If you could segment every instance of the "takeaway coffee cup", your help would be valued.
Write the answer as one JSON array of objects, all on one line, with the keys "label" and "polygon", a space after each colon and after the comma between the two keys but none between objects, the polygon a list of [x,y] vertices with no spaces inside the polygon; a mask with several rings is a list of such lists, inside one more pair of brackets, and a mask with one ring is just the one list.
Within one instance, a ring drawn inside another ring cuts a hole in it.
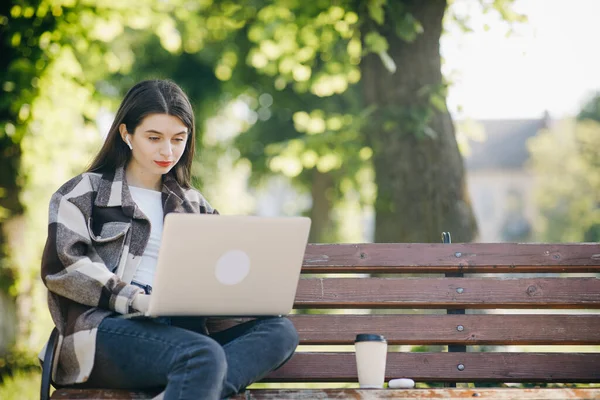
[{"label": "takeaway coffee cup", "polygon": [[355,349],[356,361],[359,383],[360,388],[383,388],[384,383],[387,351],[387,342],[384,336],[376,334],[357,334],[355,341]]}]

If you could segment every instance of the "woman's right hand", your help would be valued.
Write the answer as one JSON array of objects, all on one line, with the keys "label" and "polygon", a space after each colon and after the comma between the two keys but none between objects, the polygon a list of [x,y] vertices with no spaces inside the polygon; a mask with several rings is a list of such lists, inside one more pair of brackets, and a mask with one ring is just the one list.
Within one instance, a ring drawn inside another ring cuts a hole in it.
[{"label": "woman's right hand", "polygon": [[138,293],[134,298],[132,304],[133,308],[140,312],[145,313],[146,313],[148,309],[151,296],[151,295],[144,294],[142,293]]}]

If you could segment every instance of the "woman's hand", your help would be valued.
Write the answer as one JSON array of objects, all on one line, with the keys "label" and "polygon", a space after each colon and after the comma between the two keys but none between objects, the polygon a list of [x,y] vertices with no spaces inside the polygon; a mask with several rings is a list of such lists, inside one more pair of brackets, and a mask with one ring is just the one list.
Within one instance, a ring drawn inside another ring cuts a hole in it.
[{"label": "woman's hand", "polygon": [[145,313],[147,312],[151,295],[144,294],[142,293],[138,293],[134,298],[132,304],[133,308],[140,312]]}]

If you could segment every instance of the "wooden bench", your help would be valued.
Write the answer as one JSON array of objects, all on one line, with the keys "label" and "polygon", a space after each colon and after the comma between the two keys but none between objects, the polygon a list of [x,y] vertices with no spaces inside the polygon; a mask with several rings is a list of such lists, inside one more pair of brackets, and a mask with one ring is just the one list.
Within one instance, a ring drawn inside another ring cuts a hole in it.
[{"label": "wooden bench", "polygon": [[[287,364],[267,377],[264,382],[289,382],[297,384],[295,388],[250,389],[235,399],[298,399],[453,398],[538,399],[600,398],[600,387],[546,387],[554,383],[600,383],[600,353],[597,348],[571,349],[565,346],[600,345],[600,314],[595,313],[600,307],[600,281],[594,274],[600,273],[600,244],[434,244],[365,244],[309,245],[304,256],[303,278],[299,283],[295,306],[297,314],[290,316],[300,334],[301,347]],[[357,375],[352,344],[357,333],[377,333],[385,335],[390,345],[385,379],[404,377],[417,381],[416,389],[361,390],[356,387]],[[148,399],[152,394],[141,392],[59,389],[51,399]],[[299,389],[299,384],[308,382],[354,383],[353,387]],[[425,352],[407,352],[408,345],[432,345],[438,347]],[[531,351],[531,346],[556,346],[562,346],[561,351],[542,349]],[[228,320],[213,324],[212,329],[221,329],[237,321]],[[340,351],[318,351],[319,347],[345,345]],[[478,346],[510,346],[479,353]],[[528,388],[507,387],[506,383],[529,383]],[[338,314],[317,314],[331,309]],[[464,387],[453,387],[458,383],[473,383]],[[518,346],[528,346],[530,351],[521,350]]]}]

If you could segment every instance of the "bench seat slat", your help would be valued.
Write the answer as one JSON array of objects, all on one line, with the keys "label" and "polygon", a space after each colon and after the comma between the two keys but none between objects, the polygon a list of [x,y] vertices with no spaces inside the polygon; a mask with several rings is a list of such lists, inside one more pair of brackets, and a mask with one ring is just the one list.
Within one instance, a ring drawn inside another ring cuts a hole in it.
[{"label": "bench seat slat", "polygon": [[315,273],[343,273],[354,272],[377,273],[411,273],[456,272],[473,273],[578,272],[600,272],[600,243],[544,244],[492,243],[459,243],[455,244],[427,243],[396,243],[392,244],[372,243],[370,244],[309,244],[306,249],[304,260],[304,272]]},{"label": "bench seat slat", "polygon": [[[600,388],[533,388],[521,389],[511,388],[439,389],[424,389],[401,389],[397,390],[387,389],[377,390],[367,389],[305,389],[301,390],[289,389],[254,389],[231,398],[233,400],[278,400],[289,399],[293,400],[334,399],[434,399],[458,400],[475,398],[480,399],[512,400],[595,399],[600,398]],[[140,392],[133,393],[113,390],[96,390],[84,392],[80,389],[63,389],[56,392],[51,398],[55,399],[66,400],[93,399],[102,400],[108,399],[115,400],[151,399],[153,394]]]},{"label": "bench seat slat", "polygon": [[[408,377],[418,381],[472,382],[477,381],[500,382],[600,382],[600,353],[388,353],[387,357],[386,378]],[[354,353],[299,353],[295,354],[289,362],[279,369],[268,375],[265,381],[276,382],[356,382],[357,374]],[[459,370],[459,364],[464,365],[464,370]]]},{"label": "bench seat slat", "polygon": [[149,392],[106,389],[84,389],[64,388],[55,391],[52,395],[50,399],[71,400],[92,400],[90,399],[99,400],[142,400],[151,399],[157,394]]},{"label": "bench seat slat", "polygon": [[[289,316],[299,333],[301,345],[350,345],[354,343],[355,335],[367,331],[376,332],[385,336],[390,345],[423,345],[427,344],[438,345],[454,344],[471,345],[589,345],[600,344],[600,315],[411,315],[293,315]],[[229,328],[248,319],[227,319],[211,321],[209,326],[212,333]]]},{"label": "bench seat slat", "polygon": [[491,278],[306,278],[299,281],[294,308],[474,308],[478,309],[495,308],[600,308],[600,279],[592,278],[529,278],[513,279]]},{"label": "bench seat slat", "polygon": [[478,399],[512,400],[567,399],[595,399],[600,398],[600,389],[523,389],[502,388],[498,389],[405,389],[395,390],[391,389],[375,390],[346,389],[342,390],[331,389],[311,390],[250,390],[247,396],[239,395],[233,400],[264,400],[287,399],[302,400],[325,399],[441,399],[449,400]]}]

